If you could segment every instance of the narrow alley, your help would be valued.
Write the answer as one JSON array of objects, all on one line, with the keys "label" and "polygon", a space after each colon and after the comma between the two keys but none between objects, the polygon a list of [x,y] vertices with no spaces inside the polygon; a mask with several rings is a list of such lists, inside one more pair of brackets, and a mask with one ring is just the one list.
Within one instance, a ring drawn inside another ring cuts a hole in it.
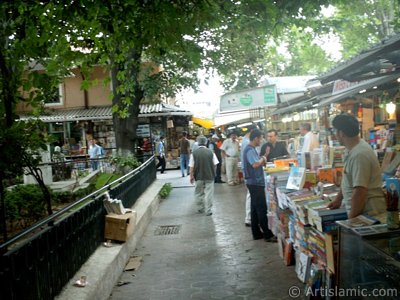
[{"label": "narrow alley", "polygon": [[[289,287],[296,286],[302,288],[302,283],[297,279],[293,265],[287,268],[279,256],[277,243],[268,243],[263,240],[253,240],[249,227],[244,224],[245,184],[232,187],[225,184],[216,184],[213,211],[213,216],[206,216],[198,213],[194,202],[194,188],[187,177],[182,178],[179,170],[170,170],[163,174],[158,174],[158,180],[172,183],[173,189],[168,198],[163,201],[139,243],[136,250],[132,255],[142,257],[142,263],[136,271],[125,271],[121,276],[118,284],[112,291],[111,300],[134,299],[246,299],[294,299],[289,296]],[[174,231],[167,235],[163,234],[164,226],[173,226]]]}]

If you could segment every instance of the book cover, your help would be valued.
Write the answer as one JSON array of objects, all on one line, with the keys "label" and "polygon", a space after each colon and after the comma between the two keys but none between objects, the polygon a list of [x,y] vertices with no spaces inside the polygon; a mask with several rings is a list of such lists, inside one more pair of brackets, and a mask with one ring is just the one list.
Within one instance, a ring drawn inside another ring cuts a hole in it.
[{"label": "book cover", "polygon": [[286,188],[289,189],[299,190],[303,188],[305,180],[305,168],[303,167],[291,167],[289,177],[287,183]]},{"label": "book cover", "polygon": [[350,219],[338,221],[339,224],[347,228],[351,229],[359,227],[369,226],[377,224],[381,223],[380,222],[379,220],[367,215],[360,215],[358,216]]}]

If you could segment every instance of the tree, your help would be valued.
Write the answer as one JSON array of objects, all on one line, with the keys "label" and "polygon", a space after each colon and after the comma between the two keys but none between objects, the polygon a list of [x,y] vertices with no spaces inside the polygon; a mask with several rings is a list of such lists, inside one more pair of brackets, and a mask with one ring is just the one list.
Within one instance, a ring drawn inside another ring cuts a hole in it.
[{"label": "tree", "polygon": [[339,1],[334,6],[335,10],[333,15],[322,18],[320,24],[320,30],[326,33],[331,32],[339,36],[342,47],[342,58],[347,59],[356,55],[387,37],[394,34],[396,29],[399,30],[399,22],[400,6],[399,1],[393,0],[356,0],[354,1]]},{"label": "tree", "polygon": [[59,46],[55,49],[70,49],[65,45],[69,45],[76,49],[90,50],[90,54],[85,55],[84,61],[75,65],[105,64],[109,65],[113,90],[112,99],[117,148],[124,151],[132,151],[136,134],[137,120],[139,105],[144,98],[165,97],[173,96],[179,91],[188,87],[196,87],[199,81],[197,74],[197,69],[215,70],[229,80],[229,84],[238,88],[256,85],[259,74],[265,74],[264,67],[259,65],[260,61],[266,57],[262,54],[269,48],[270,37],[279,35],[283,28],[293,20],[300,23],[304,22],[301,18],[293,19],[293,15],[316,14],[325,1],[304,1],[300,2],[255,0],[247,1],[198,0],[188,1],[106,1],[94,0],[90,1],[71,1],[70,5],[60,8],[62,1],[56,1],[47,6],[47,16],[54,20],[59,19],[62,24],[57,30],[58,41],[65,46]]},{"label": "tree", "polygon": [[55,74],[51,69],[47,73],[29,72],[37,64],[29,64],[33,61],[45,61],[50,56],[47,50],[49,46],[49,28],[44,17],[43,5],[32,5],[26,1],[7,1],[0,4],[1,27],[0,32],[0,155],[0,177],[1,227],[5,239],[7,239],[6,229],[3,180],[24,173],[25,170],[35,176],[43,192],[48,214],[52,214],[50,193],[44,183],[38,166],[40,162],[38,155],[41,149],[45,148],[46,140],[42,132],[40,122],[16,122],[15,106],[20,102],[26,101],[34,108],[34,112],[39,113],[42,103],[46,98],[46,91],[58,81],[63,69],[58,67]]}]

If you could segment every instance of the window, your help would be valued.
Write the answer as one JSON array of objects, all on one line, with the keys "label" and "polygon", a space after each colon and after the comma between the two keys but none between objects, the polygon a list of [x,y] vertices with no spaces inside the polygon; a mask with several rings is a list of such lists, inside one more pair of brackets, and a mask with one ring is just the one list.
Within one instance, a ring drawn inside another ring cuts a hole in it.
[{"label": "window", "polygon": [[57,85],[59,86],[48,90],[45,94],[45,106],[50,106],[63,105],[63,85],[61,84]]}]

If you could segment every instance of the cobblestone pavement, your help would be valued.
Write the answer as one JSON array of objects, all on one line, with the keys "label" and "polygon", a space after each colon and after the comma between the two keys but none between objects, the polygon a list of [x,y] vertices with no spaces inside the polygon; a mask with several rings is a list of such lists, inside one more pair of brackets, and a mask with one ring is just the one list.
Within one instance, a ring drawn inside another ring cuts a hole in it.
[{"label": "cobblestone pavement", "polygon": [[[170,181],[174,188],[169,196],[162,202],[158,211],[153,218],[133,255],[142,256],[142,262],[137,271],[125,271],[120,278],[119,285],[115,285],[110,300],[129,299],[231,299],[290,299],[288,292],[289,288],[295,285],[302,288],[302,284],[297,278],[293,266],[286,267],[278,254],[278,246],[261,240],[252,240],[250,228],[244,226],[245,188],[244,184],[232,187],[225,184],[216,184],[213,211],[213,216],[206,216],[198,213],[194,201],[194,187],[190,185],[188,176],[182,178],[179,170],[170,170],[163,174],[158,174],[158,180]],[[180,225],[179,233],[167,235],[155,235],[156,228],[166,225]]]}]

